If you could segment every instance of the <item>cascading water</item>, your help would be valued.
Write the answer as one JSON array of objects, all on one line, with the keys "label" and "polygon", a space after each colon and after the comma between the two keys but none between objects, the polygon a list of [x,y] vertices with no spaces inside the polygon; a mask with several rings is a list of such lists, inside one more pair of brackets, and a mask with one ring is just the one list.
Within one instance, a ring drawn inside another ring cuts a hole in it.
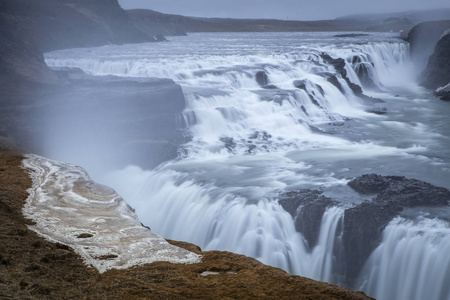
[{"label": "cascading water", "polygon": [[435,219],[428,219],[420,218],[415,221],[399,218],[393,220],[383,233],[383,239],[381,244],[370,257],[367,263],[361,279],[362,283],[359,287],[380,300],[396,299],[401,300],[442,299],[446,300],[450,299],[450,257],[450,226],[448,222]]},{"label": "cascading water", "polygon": [[[389,34],[377,34],[357,39],[337,39],[329,33],[216,34],[194,34],[187,37],[174,37],[170,43],[112,46],[88,49],[65,50],[46,54],[46,63],[52,67],[77,67],[94,75],[112,75],[130,77],[169,77],[181,85],[186,99],[186,108],[180,119],[180,128],[192,139],[181,148],[179,158],[161,165],[154,170],[144,170],[134,166],[106,175],[102,181],[114,187],[136,210],[142,222],[164,237],[192,242],[206,250],[215,249],[232,251],[254,257],[265,263],[282,268],[292,273],[334,283],[341,282],[336,273],[337,256],[334,250],[338,245],[344,209],[359,201],[344,187],[349,178],[370,172],[405,175],[449,187],[447,179],[450,174],[450,153],[443,150],[437,153],[433,149],[450,142],[445,128],[446,110],[427,100],[429,95],[415,84],[408,60],[408,45]],[[312,248],[295,228],[292,216],[283,209],[277,200],[283,192],[307,188],[320,189],[342,202],[338,205],[327,209],[323,215],[316,245]],[[363,287],[373,296],[380,280],[374,274]],[[383,103],[360,94],[354,84],[362,86],[364,92],[387,101]],[[382,112],[386,107],[389,113],[385,115],[369,113],[374,109]],[[329,61],[338,58],[344,59],[344,69],[339,70],[339,61]],[[393,225],[389,226],[385,234],[387,238]],[[421,106],[420,112],[411,103]],[[443,255],[436,249],[433,255]],[[432,267],[425,272],[435,272]],[[448,299],[436,296],[440,300]]]}]

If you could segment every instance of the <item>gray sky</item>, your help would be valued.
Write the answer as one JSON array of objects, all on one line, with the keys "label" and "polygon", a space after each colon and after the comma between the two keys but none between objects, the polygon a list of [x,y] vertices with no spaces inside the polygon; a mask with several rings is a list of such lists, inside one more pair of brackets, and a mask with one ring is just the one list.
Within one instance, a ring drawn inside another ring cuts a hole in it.
[{"label": "gray sky", "polygon": [[378,13],[400,11],[404,11],[450,7],[450,0],[119,0],[119,2],[124,9],[141,8],[150,9],[165,13],[186,15],[186,16],[209,17],[252,18],[269,18],[297,20],[307,20],[330,19],[350,14],[359,13]]}]

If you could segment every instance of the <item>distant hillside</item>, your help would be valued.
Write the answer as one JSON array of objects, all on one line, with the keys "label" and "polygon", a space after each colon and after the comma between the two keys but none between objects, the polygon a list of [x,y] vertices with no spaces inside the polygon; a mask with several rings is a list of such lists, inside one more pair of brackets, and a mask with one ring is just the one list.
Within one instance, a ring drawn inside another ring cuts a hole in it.
[{"label": "distant hillside", "polygon": [[350,19],[357,20],[363,20],[380,21],[393,18],[407,18],[411,22],[415,24],[427,21],[442,20],[450,18],[450,8],[443,8],[441,9],[435,9],[420,11],[408,11],[388,13],[368,14],[363,14],[347,15],[336,19],[339,20],[346,20]]},{"label": "distant hillside", "polygon": [[332,20],[310,21],[289,21],[273,19],[243,19],[221,18],[201,18],[187,17],[179,15],[169,15],[160,13],[150,10],[138,9],[140,10],[128,10],[127,13],[133,21],[136,27],[146,32],[162,32],[166,35],[182,34],[185,32],[306,32],[311,31],[315,32],[320,31],[394,31],[396,32],[408,30],[415,24],[406,18],[374,19],[376,20],[361,18],[347,18]]}]

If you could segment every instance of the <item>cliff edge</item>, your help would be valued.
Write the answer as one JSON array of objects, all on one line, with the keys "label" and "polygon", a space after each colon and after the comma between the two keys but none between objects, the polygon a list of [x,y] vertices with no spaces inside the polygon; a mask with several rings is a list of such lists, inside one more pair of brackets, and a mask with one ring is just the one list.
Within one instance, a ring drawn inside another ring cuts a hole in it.
[{"label": "cliff edge", "polygon": [[411,51],[411,57],[417,67],[423,70],[419,79],[424,87],[434,90],[436,95],[443,100],[450,100],[450,20],[441,20],[421,23],[413,27],[409,33],[407,39],[410,43]]}]

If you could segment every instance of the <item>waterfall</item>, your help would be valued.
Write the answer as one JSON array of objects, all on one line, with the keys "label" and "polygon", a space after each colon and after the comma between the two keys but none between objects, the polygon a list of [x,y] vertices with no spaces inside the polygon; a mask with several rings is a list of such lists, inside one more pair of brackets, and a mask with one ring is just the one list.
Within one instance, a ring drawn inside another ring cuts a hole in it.
[{"label": "waterfall", "polygon": [[389,224],[384,231],[381,244],[373,253],[369,259],[362,274],[359,289],[363,289],[370,295],[380,300],[387,300],[391,299],[406,300],[437,299],[450,300],[450,288],[448,284],[450,280],[450,226],[448,222],[436,219],[421,219],[413,221],[398,217]]},{"label": "waterfall", "polygon": [[[385,172],[400,172],[411,166],[428,164],[420,138],[407,145],[398,145],[397,141],[372,140],[363,133],[376,131],[384,117],[369,113],[369,109],[385,103],[362,95],[355,84],[365,93],[377,96],[405,89],[416,91],[417,87],[409,70],[408,43],[382,34],[380,40],[341,43],[327,33],[279,33],[266,35],[244,34],[194,34],[187,37],[174,37],[170,43],[112,46],[87,49],[72,49],[48,53],[44,57],[52,68],[75,67],[93,75],[115,75],[139,80],[143,77],[164,77],[172,79],[182,87],[187,107],[179,118],[180,129],[191,140],[183,145],[178,159],[167,162],[152,170],[144,170],[134,166],[106,175],[102,181],[112,186],[135,208],[140,220],[156,233],[168,238],[192,242],[207,250],[227,250],[247,255],[292,273],[334,283],[340,283],[337,272],[339,240],[344,209],[349,203],[327,208],[322,217],[317,245],[310,249],[302,235],[296,231],[292,216],[277,203],[282,192],[307,188],[327,190],[342,190],[350,177],[384,168]],[[375,266],[394,266],[416,258],[408,256],[436,253],[448,262],[439,248],[449,241],[445,238],[436,245],[438,234],[431,225],[419,235],[419,224],[398,220],[386,228],[382,244],[373,254],[366,268],[376,268],[365,276],[360,287],[378,297],[380,290],[401,280],[419,286],[408,268],[404,275],[382,281],[379,277],[390,271]],[[402,257],[400,248],[394,250],[399,259],[388,256],[395,243],[388,240],[402,238],[394,231],[400,228],[411,241],[423,244],[420,249]],[[398,122],[390,122],[376,132],[383,137],[387,130],[402,136],[424,128],[419,125],[395,126]],[[423,280],[436,270],[424,265]],[[421,299],[401,296],[390,294],[383,299]],[[422,298],[448,300],[448,293]],[[450,281],[448,273],[442,277],[445,283]],[[338,66],[343,61],[343,70]]]},{"label": "waterfall", "polygon": [[296,231],[292,217],[276,202],[263,199],[259,201],[250,201],[246,198],[238,195],[229,189],[225,191],[214,186],[197,183],[174,171],[160,172],[144,171],[134,166],[109,175],[108,181],[119,187],[125,175],[128,179],[127,186],[120,192],[138,201],[133,203],[141,221],[146,224],[152,224],[151,230],[168,238],[187,241],[197,244],[204,250],[212,250],[217,249],[234,252],[256,258],[264,263],[287,270],[293,274],[297,274],[324,281],[333,281],[333,265],[337,262],[333,252],[335,241],[341,236],[339,224],[342,220],[344,209],[340,207],[332,207],[326,210],[322,218],[317,245],[310,250],[302,235]]}]

